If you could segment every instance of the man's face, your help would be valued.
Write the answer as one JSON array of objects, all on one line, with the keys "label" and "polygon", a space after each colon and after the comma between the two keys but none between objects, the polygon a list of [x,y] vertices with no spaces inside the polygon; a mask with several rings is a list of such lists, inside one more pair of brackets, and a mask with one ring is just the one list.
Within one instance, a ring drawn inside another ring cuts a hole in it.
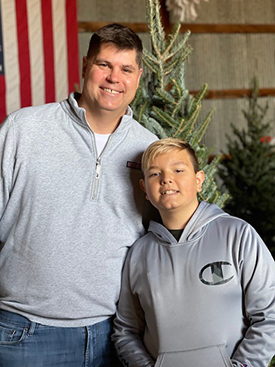
[{"label": "man's face", "polygon": [[84,79],[83,93],[81,99],[81,105],[85,108],[95,113],[99,112],[108,111],[116,112],[116,115],[122,116],[125,112],[128,105],[133,99],[137,90],[142,72],[136,61],[136,50],[120,50],[111,44],[102,44],[99,53],[89,60],[85,56],[83,60],[83,71],[82,75]]},{"label": "man's face", "polygon": [[159,211],[162,217],[168,215],[171,211],[179,213],[179,214],[188,212],[193,213],[198,205],[197,192],[201,191],[201,187],[204,180],[204,175],[203,171],[195,172],[189,154],[186,150],[173,150],[170,152],[159,155],[154,159],[145,175],[145,179],[140,182],[142,189],[146,192],[146,197]]}]

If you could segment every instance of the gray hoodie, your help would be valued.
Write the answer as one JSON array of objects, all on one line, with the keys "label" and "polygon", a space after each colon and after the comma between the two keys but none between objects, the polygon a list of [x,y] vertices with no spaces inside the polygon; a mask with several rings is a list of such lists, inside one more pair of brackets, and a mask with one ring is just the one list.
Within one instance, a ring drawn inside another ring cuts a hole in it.
[{"label": "gray hoodie", "polygon": [[0,126],[0,240],[2,244],[0,260],[0,308],[23,315],[32,321],[47,325],[68,327],[90,325],[114,315],[120,289],[121,270],[128,247],[145,232],[142,223],[142,214],[144,202],[139,186],[139,180],[142,176],[140,168],[140,159],[143,152],[149,144],[157,138],[133,119],[131,109],[123,118],[117,129],[110,137],[106,147],[98,160],[96,150],[94,134],[87,123],[84,108],[79,108],[72,93],[68,100],[38,107],[25,108],[11,114]]},{"label": "gray hoodie", "polygon": [[115,332],[113,336],[118,353],[127,366],[184,367],[237,366],[266,367],[275,352],[275,274],[274,261],[266,247],[254,229],[244,221],[230,216],[215,205],[202,202],[188,223],[178,243],[166,228],[159,223],[151,222],[148,233],[134,244],[128,254],[124,268],[121,292],[115,324]]}]

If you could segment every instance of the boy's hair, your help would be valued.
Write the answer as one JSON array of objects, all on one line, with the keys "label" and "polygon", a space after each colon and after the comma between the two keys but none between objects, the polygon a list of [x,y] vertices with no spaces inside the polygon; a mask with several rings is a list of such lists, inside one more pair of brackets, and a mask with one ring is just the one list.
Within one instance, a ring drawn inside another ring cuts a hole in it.
[{"label": "boy's hair", "polygon": [[177,150],[179,151],[183,150],[187,150],[196,174],[199,170],[199,165],[198,158],[195,151],[190,145],[190,144],[185,141],[181,139],[175,138],[169,138],[161,139],[150,144],[146,150],[143,154],[141,163],[141,167],[144,175],[151,165],[153,160],[159,155],[169,153],[173,150]]},{"label": "boy's hair", "polygon": [[96,32],[93,35],[90,40],[89,46],[87,54],[87,58],[89,59],[97,55],[100,51],[101,44],[113,44],[120,50],[136,50],[136,62],[141,69],[142,61],[142,55],[143,49],[142,42],[138,35],[134,31],[127,27],[117,23],[113,23],[105,26],[101,28]]}]

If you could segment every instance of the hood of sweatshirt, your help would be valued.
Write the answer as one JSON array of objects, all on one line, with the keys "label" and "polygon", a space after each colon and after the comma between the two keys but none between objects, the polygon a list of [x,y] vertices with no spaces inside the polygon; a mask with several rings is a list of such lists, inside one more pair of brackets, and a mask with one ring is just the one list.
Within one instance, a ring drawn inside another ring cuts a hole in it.
[{"label": "hood of sweatshirt", "polygon": [[204,233],[208,225],[217,218],[223,216],[230,216],[226,213],[220,208],[215,204],[210,204],[204,201],[202,201],[184,229],[179,241],[176,240],[174,236],[170,233],[168,229],[161,224],[151,220],[148,232],[154,233],[155,235],[163,245],[167,245],[167,246],[184,244],[198,240]]}]

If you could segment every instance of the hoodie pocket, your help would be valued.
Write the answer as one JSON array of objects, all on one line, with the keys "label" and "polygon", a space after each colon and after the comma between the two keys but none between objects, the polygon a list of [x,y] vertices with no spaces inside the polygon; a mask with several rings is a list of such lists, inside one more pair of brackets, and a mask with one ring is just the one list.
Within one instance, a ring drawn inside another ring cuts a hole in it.
[{"label": "hoodie pocket", "polygon": [[167,352],[159,354],[156,362],[155,367],[181,367],[185,366],[192,367],[199,367],[197,366],[206,367],[212,366],[221,367],[234,367],[225,349],[225,345],[216,345],[202,348],[182,351]]}]

